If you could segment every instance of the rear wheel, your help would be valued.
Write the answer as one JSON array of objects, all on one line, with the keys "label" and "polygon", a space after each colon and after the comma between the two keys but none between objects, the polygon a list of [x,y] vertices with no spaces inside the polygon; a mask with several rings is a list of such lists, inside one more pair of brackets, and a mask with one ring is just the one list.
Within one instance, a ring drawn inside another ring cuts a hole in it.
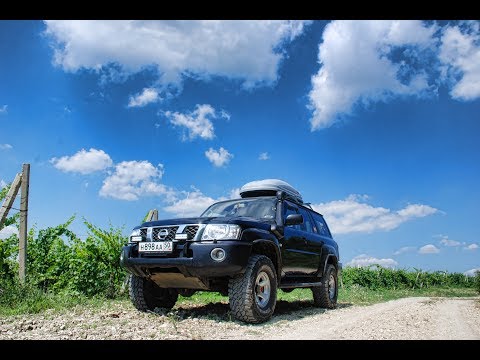
[{"label": "rear wheel", "polygon": [[316,287],[311,288],[313,295],[314,305],[319,307],[332,309],[336,307],[337,303],[338,292],[337,271],[334,265],[328,264],[326,270],[321,279],[321,285]]},{"label": "rear wheel", "polygon": [[229,285],[229,299],[231,311],[236,319],[249,323],[258,323],[267,321],[272,315],[275,309],[277,292],[277,279],[275,270],[271,261],[268,257],[261,255],[252,255],[248,262],[245,273],[230,280]]},{"label": "rear wheel", "polygon": [[166,289],[158,287],[154,282],[146,278],[139,277],[132,274],[129,278],[129,293],[131,301],[136,308],[141,311],[152,311],[157,307],[171,309],[176,303],[178,296],[178,292],[174,289]]}]

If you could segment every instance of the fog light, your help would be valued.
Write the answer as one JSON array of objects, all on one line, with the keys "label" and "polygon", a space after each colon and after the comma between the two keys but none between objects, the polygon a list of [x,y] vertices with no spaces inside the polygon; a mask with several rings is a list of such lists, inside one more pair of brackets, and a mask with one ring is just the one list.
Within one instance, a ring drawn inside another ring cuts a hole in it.
[{"label": "fog light", "polygon": [[211,251],[211,258],[216,261],[219,262],[223,261],[225,259],[226,255],[225,251],[223,249],[219,248],[216,248]]}]

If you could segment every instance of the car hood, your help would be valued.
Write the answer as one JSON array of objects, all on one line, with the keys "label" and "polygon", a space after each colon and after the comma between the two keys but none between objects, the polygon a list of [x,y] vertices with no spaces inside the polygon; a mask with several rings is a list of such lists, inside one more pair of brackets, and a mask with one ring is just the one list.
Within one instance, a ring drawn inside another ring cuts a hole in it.
[{"label": "car hood", "polygon": [[270,229],[270,225],[275,222],[272,220],[259,220],[254,218],[246,217],[195,217],[191,218],[183,218],[169,219],[146,222],[136,228],[144,227],[161,226],[177,225],[188,224],[236,224],[241,226],[244,228],[253,227],[262,228],[266,230]]}]

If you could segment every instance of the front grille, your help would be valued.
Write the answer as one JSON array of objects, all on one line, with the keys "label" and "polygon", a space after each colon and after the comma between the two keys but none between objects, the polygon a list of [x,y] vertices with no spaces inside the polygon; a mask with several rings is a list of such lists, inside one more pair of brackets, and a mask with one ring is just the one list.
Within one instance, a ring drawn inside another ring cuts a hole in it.
[{"label": "front grille", "polygon": [[193,239],[198,231],[199,227],[198,225],[188,225],[190,226],[186,226],[184,230],[184,233],[188,234],[188,239]]},{"label": "front grille", "polygon": [[147,228],[142,228],[140,229],[141,235],[141,236],[146,237],[147,235]]},{"label": "front grille", "polygon": [[[178,230],[178,226],[173,226],[171,227],[157,227],[153,228],[152,233],[152,241],[171,241],[175,239],[175,235],[177,230]],[[168,231],[168,235],[164,236],[166,237],[160,238],[159,235],[160,231],[164,229]]]}]

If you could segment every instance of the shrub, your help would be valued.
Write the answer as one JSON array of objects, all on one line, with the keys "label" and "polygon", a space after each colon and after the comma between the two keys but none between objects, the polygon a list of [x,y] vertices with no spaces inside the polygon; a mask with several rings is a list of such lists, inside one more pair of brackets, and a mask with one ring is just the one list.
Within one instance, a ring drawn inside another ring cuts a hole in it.
[{"label": "shrub", "polygon": [[425,288],[437,286],[448,287],[474,287],[474,280],[460,273],[449,273],[445,271],[426,272],[419,269],[414,269],[414,271],[408,271],[404,269],[393,269],[387,268],[377,265],[372,265],[368,267],[345,267],[342,272],[343,284],[348,287],[355,284],[372,290],[383,289],[406,289]]}]

